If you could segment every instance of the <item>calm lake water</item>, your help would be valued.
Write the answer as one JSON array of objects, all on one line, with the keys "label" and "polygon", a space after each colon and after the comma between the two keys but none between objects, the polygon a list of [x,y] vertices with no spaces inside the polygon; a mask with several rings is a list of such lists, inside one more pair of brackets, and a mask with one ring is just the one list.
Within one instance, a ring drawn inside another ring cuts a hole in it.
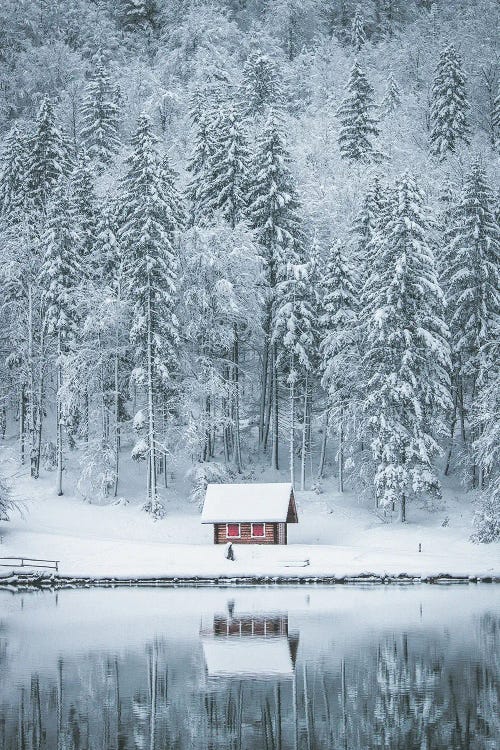
[{"label": "calm lake water", "polygon": [[493,750],[500,747],[500,586],[482,585],[440,587],[439,586],[318,587],[82,590],[20,595],[0,591],[0,750],[269,750],[443,749]]}]

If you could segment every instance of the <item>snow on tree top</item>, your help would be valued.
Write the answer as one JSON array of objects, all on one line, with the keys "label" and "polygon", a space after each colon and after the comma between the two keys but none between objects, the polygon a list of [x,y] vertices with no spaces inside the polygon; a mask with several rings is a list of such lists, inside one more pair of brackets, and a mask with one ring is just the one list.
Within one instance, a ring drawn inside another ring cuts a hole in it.
[{"label": "snow on tree top", "polygon": [[288,483],[264,483],[250,484],[208,484],[201,519],[202,523],[222,523],[233,522],[237,523],[256,522],[287,522],[287,518],[294,523],[298,521],[293,496],[293,487]]}]

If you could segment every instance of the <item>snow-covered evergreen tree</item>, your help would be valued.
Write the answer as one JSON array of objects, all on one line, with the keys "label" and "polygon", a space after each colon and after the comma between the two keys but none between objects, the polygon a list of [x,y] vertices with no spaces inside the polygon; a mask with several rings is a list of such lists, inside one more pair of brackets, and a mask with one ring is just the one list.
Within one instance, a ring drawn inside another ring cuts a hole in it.
[{"label": "snow-covered evergreen tree", "polygon": [[99,222],[98,202],[94,185],[94,176],[86,152],[82,151],[77,160],[73,171],[71,175],[72,201],[74,207],[80,241],[80,249],[82,258],[85,262],[85,274],[90,277],[95,271],[91,262],[97,235],[97,226]]},{"label": "snow-covered evergreen tree", "polygon": [[432,153],[443,159],[450,153],[454,153],[459,142],[467,143],[469,128],[467,118],[467,112],[469,107],[466,94],[466,79],[461,60],[453,44],[449,44],[442,50],[433,83],[430,116],[430,136]]},{"label": "snow-covered evergreen tree", "polygon": [[373,456],[376,462],[375,485],[378,502],[383,507],[399,505],[401,521],[406,519],[406,500],[412,496],[440,492],[432,461],[433,455],[440,450],[436,439],[443,429],[442,420],[449,403],[449,362],[448,333],[443,318],[443,296],[438,283],[433,254],[429,241],[429,228],[421,194],[413,178],[406,174],[397,184],[390,217],[386,225],[377,236],[377,263],[365,286],[364,295],[363,388],[365,392],[364,406],[370,431]]},{"label": "snow-covered evergreen tree", "polygon": [[[276,351],[276,366],[283,371],[289,391],[289,458],[290,480],[293,486],[295,481],[294,459],[295,455],[296,403],[301,394],[304,401],[304,419],[309,418],[311,381],[316,352],[316,303],[315,292],[311,284],[311,267],[305,260],[302,252],[300,256],[293,253],[285,263],[279,265],[277,275],[278,281],[275,292],[275,296],[271,342]],[[306,477],[302,476],[301,486],[303,490]]]},{"label": "snow-covered evergreen tree", "polygon": [[160,395],[172,390],[177,366],[178,322],[174,311],[176,302],[178,261],[175,248],[174,225],[170,210],[171,198],[165,190],[168,186],[157,149],[157,140],[153,133],[151,122],[147,115],[141,115],[132,142],[133,151],[128,160],[128,170],[123,182],[121,201],[121,217],[120,242],[123,248],[125,289],[124,294],[133,306],[131,340],[135,350],[134,356],[136,365],[133,375],[134,383],[144,392],[147,427],[144,448],[140,453],[147,461],[147,485],[148,499],[145,508],[156,517],[164,512],[157,493],[157,456],[161,454],[157,420]]},{"label": "snow-covered evergreen tree", "polygon": [[242,104],[247,114],[254,117],[262,117],[266,115],[270,108],[279,107],[283,100],[282,91],[283,84],[276,65],[272,58],[260,50],[250,53],[243,69],[243,81],[241,89]]},{"label": "snow-covered evergreen tree", "polygon": [[204,216],[210,218],[219,213],[233,229],[245,216],[247,197],[247,188],[249,157],[249,151],[244,127],[236,107],[232,103],[220,108],[214,124],[215,134],[213,145],[213,151],[209,156],[202,196]]},{"label": "snow-covered evergreen tree", "polygon": [[346,89],[347,94],[338,111],[338,115],[340,122],[340,130],[338,139],[341,153],[343,157],[356,162],[368,162],[374,158],[374,148],[370,137],[378,135],[378,129],[373,113],[375,106],[373,99],[373,89],[368,80],[358,61],[356,60],[350,74]]},{"label": "snow-covered evergreen tree", "polygon": [[249,218],[260,246],[265,265],[265,289],[266,299],[264,317],[264,342],[262,380],[262,390],[259,427],[260,444],[266,446],[272,421],[272,466],[278,469],[278,390],[276,345],[270,345],[279,268],[286,270],[288,263],[299,263],[304,242],[297,193],[289,167],[290,157],[285,144],[278,118],[272,111],[258,140],[253,162],[251,187],[249,193]]},{"label": "snow-covered evergreen tree", "polygon": [[119,0],[119,11],[122,23],[125,29],[129,31],[144,30],[155,27],[158,15],[158,9],[157,0]]},{"label": "snow-covered evergreen tree", "polygon": [[352,24],[351,41],[353,47],[356,53],[359,53],[366,41],[365,26],[363,15],[358,7],[355,12]]},{"label": "snow-covered evergreen tree", "polygon": [[9,520],[9,512],[13,506],[10,489],[6,481],[2,475],[0,475],[0,521],[5,521]]},{"label": "snow-covered evergreen tree", "polygon": [[193,150],[187,166],[190,177],[187,190],[187,199],[189,207],[189,227],[200,223],[205,218],[205,208],[204,193],[209,171],[209,162],[215,148],[215,139],[214,114],[205,97],[198,93],[190,112],[190,118],[194,134]]},{"label": "snow-covered evergreen tree", "polygon": [[68,175],[71,167],[68,148],[65,138],[56,121],[53,104],[49,98],[45,97],[40,106],[35,123],[34,132],[29,141],[28,162],[28,183],[30,199],[37,209],[44,209],[56,185],[62,177]]},{"label": "snow-covered evergreen tree", "polygon": [[462,192],[457,204],[452,207],[443,264],[443,275],[448,303],[448,316],[452,339],[452,345],[465,411],[470,410],[485,366],[483,354],[497,333],[500,310],[499,272],[500,250],[498,225],[494,213],[494,198],[482,165],[477,161],[466,176]]},{"label": "snow-covered evergreen tree", "polygon": [[328,408],[337,423],[338,447],[339,491],[343,491],[344,444],[346,435],[346,419],[349,406],[353,408],[355,401],[353,393],[358,371],[357,324],[358,295],[353,273],[347,262],[341,243],[337,240],[331,248],[322,281],[322,297],[321,304],[322,314],[320,319],[321,339],[320,343],[322,384],[327,394]]},{"label": "snow-covered evergreen tree", "polygon": [[57,494],[62,496],[63,448],[63,431],[64,417],[62,399],[62,359],[70,344],[77,333],[78,315],[78,290],[82,277],[82,269],[79,250],[80,238],[77,232],[74,211],[70,201],[69,190],[64,181],[60,180],[55,187],[48,207],[46,230],[43,237],[44,256],[39,278],[44,286],[45,317],[48,334],[54,337],[56,344],[57,391],[56,398],[57,460]]},{"label": "snow-covered evergreen tree", "polygon": [[21,210],[26,207],[26,203],[28,196],[27,173],[28,143],[27,137],[16,123],[7,136],[4,150],[1,157],[0,176],[0,218],[9,221],[19,219]]},{"label": "snow-covered evergreen tree", "polygon": [[98,171],[102,172],[109,165],[120,148],[119,125],[120,116],[116,88],[109,73],[108,66],[102,52],[98,52],[93,59],[91,72],[85,91],[83,102],[83,126],[81,132],[82,140],[90,158],[96,163]]},{"label": "snow-covered evergreen tree", "polygon": [[381,117],[387,117],[393,114],[401,105],[400,91],[392,71],[391,71],[388,78],[385,92],[380,107]]}]

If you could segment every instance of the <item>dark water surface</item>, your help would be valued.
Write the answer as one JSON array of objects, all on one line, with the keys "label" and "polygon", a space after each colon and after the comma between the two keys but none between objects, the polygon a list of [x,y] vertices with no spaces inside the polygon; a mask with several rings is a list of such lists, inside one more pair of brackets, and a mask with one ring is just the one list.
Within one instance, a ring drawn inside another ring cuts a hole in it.
[{"label": "dark water surface", "polygon": [[422,586],[399,587],[286,587],[272,588],[79,590],[25,595],[0,592],[0,750],[278,750],[442,749],[495,750],[500,747],[500,587],[494,585]]}]

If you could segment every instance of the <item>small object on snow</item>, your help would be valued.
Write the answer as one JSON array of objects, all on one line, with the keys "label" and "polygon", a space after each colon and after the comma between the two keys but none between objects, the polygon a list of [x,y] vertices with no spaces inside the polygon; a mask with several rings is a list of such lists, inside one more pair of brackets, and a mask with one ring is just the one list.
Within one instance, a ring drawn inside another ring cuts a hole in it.
[{"label": "small object on snow", "polygon": [[225,558],[229,560],[234,561],[234,552],[232,543],[231,542],[226,545],[226,551]]},{"label": "small object on snow", "polygon": [[310,563],[309,559],[304,559],[306,560],[297,560],[283,561],[284,568],[285,567],[306,567],[310,565]]},{"label": "small object on snow", "polygon": [[442,527],[447,527],[449,524],[450,519],[449,516],[446,516],[442,523]]},{"label": "small object on snow", "polygon": [[418,546],[418,551],[421,552],[422,550],[422,545],[420,542]]}]

